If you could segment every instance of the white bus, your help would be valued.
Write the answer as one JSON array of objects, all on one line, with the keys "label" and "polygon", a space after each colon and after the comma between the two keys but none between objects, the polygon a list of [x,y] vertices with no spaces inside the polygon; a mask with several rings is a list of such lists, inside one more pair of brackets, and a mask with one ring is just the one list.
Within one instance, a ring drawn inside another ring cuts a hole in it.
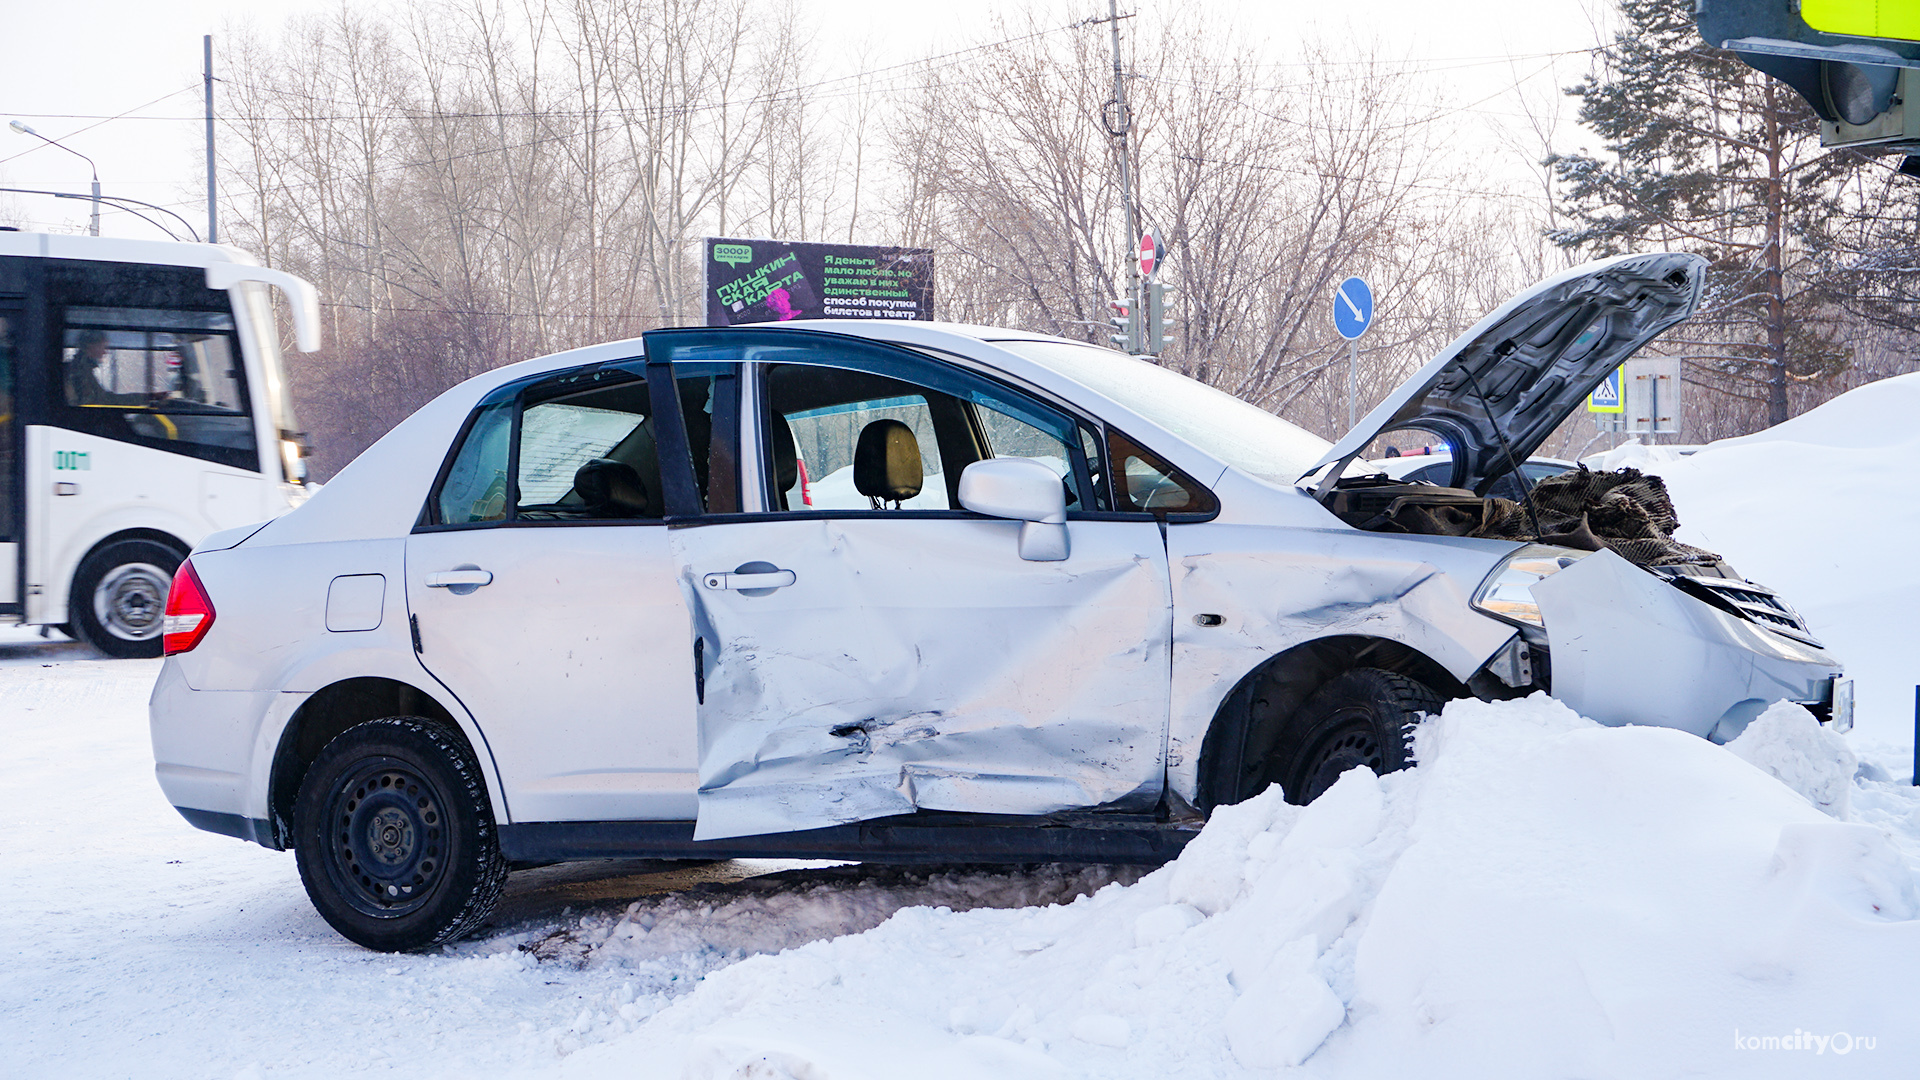
[{"label": "white bus", "polygon": [[243,251],[223,246],[0,230],[0,621],[56,627],[114,657],[160,656],[164,605],[175,568],[205,534],[274,517],[306,498],[306,447],[292,408],[268,286],[280,288],[290,302],[300,349],[319,347],[318,297],[308,281],[257,265]]}]

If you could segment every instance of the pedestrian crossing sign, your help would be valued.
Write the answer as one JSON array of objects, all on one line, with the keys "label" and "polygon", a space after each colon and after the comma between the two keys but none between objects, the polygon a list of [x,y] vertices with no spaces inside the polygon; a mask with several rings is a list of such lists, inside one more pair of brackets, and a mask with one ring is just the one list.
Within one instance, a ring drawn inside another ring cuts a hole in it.
[{"label": "pedestrian crossing sign", "polygon": [[1588,411],[1596,413],[1624,413],[1622,369],[1616,368],[1593,390],[1589,398]]}]

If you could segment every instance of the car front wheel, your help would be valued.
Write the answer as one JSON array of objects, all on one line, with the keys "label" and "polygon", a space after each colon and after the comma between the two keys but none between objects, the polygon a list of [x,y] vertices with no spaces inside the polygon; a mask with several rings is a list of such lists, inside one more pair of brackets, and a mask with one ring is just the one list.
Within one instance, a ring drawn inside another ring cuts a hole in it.
[{"label": "car front wheel", "polygon": [[477,930],[495,906],[507,876],[482,775],[472,754],[458,737],[441,726],[419,717],[394,717],[361,723],[336,737],[322,750],[302,780],[294,808],[295,851],[302,879],[314,907],[337,932],[360,945],[382,951],[407,951],[455,940]]},{"label": "car front wheel", "polygon": [[1374,668],[1354,668],[1329,681],[1306,700],[1290,724],[1297,736],[1291,743],[1299,749],[1278,778],[1289,801],[1303,805],[1320,796],[1347,770],[1364,765],[1380,775],[1404,768],[1411,760],[1410,734],[1422,716],[1441,712],[1443,697],[1427,685],[1405,675]]}]

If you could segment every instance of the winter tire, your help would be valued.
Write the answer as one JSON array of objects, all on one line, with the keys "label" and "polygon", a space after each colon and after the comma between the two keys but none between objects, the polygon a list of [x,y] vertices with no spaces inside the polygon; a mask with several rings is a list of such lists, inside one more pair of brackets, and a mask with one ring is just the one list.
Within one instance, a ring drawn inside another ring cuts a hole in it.
[{"label": "winter tire", "polygon": [[1288,801],[1303,805],[1318,797],[1347,770],[1364,764],[1378,774],[1396,771],[1409,764],[1411,731],[1424,714],[1438,714],[1444,701],[1436,691],[1412,678],[1380,669],[1355,668],[1336,677],[1307,698],[1291,722],[1296,737],[1289,742],[1299,748],[1292,761],[1285,763],[1278,776]]},{"label": "winter tire", "polygon": [[87,555],[75,575],[69,601],[69,619],[74,635],[99,651],[115,658],[148,658],[162,656],[164,611],[173,576],[185,556],[168,544],[148,539],[127,539],[106,544]]},{"label": "winter tire", "polygon": [[394,717],[361,723],[336,737],[321,751],[304,776],[294,806],[295,851],[302,881],[315,908],[336,931],[362,946],[381,951],[407,951],[455,940],[480,928],[498,900],[509,869],[499,851],[492,812],[479,766],[463,742],[443,727],[418,717]]}]

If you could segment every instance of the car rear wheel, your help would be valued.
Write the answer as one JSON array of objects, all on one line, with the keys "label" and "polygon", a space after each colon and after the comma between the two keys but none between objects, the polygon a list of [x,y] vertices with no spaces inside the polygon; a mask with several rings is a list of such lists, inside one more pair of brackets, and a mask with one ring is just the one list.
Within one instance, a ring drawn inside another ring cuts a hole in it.
[{"label": "car rear wheel", "polygon": [[77,570],[69,600],[70,626],[82,640],[101,652],[116,658],[146,658],[162,656],[164,611],[173,576],[183,559],[182,553],[169,545],[150,539],[126,539],[107,544],[90,553]]},{"label": "car rear wheel", "polygon": [[1289,741],[1300,750],[1280,770],[1279,780],[1289,801],[1303,805],[1320,796],[1347,770],[1364,765],[1381,775],[1409,765],[1411,732],[1422,716],[1440,713],[1444,698],[1432,688],[1407,676],[1375,668],[1354,668],[1329,681],[1304,702],[1291,723],[1297,737]]},{"label": "car rear wheel", "polygon": [[395,717],[361,723],[338,736],[323,749],[304,776],[294,807],[295,851],[302,879],[315,908],[337,932],[360,945],[382,951],[407,951],[455,940],[477,930],[495,906],[507,876],[480,768],[463,742],[445,728],[419,717]]}]

